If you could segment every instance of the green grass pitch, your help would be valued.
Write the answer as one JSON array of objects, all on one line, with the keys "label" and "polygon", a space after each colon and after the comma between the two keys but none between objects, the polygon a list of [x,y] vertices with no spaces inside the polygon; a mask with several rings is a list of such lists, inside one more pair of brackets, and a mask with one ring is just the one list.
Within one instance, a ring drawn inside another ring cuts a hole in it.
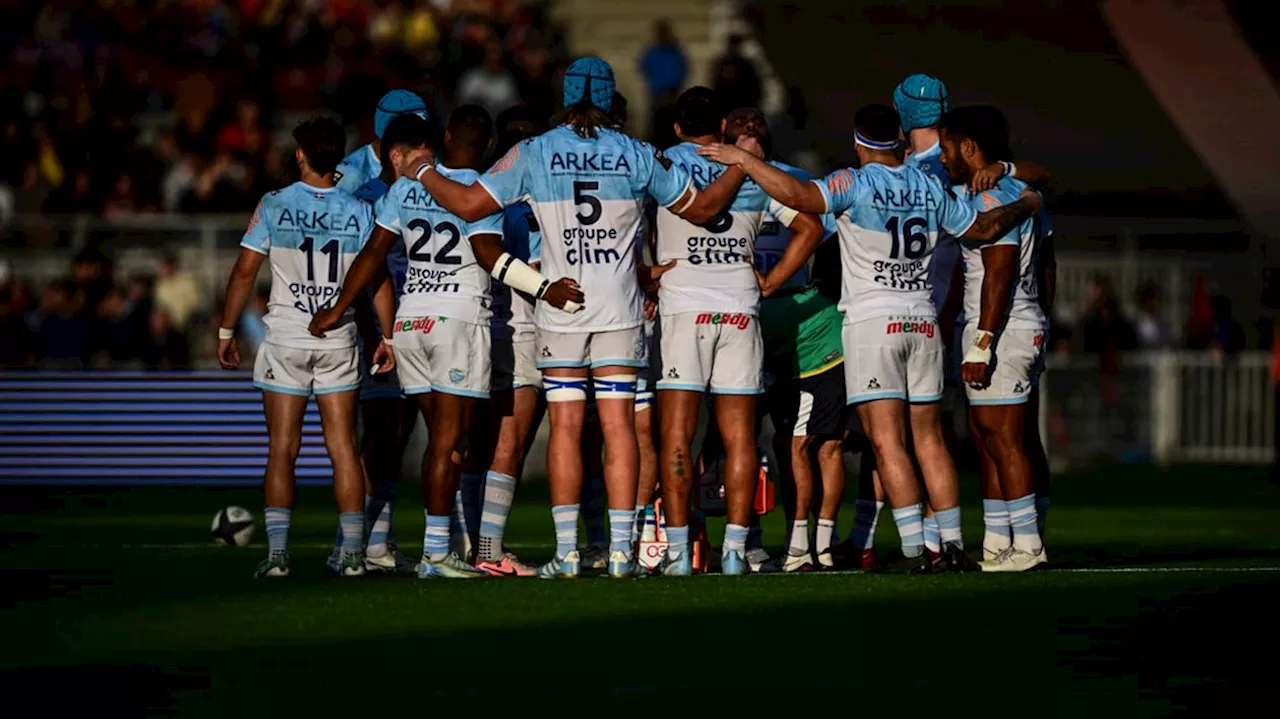
[{"label": "green grass pitch", "polygon": [[[1234,715],[1262,705],[1274,670],[1280,573],[1280,491],[1261,472],[1197,467],[1170,470],[1118,467],[1058,478],[1049,519],[1048,545],[1054,569],[1022,575],[896,576],[856,574],[546,582],[535,580],[419,581],[412,578],[329,579],[322,569],[336,515],[327,490],[301,491],[292,536],[295,579],[253,581],[265,537],[260,524],[252,549],[215,548],[207,528],[218,508],[245,505],[261,519],[261,496],[253,489],[156,489],[112,490],[0,488],[3,664],[0,673],[11,701],[36,688],[42,714],[85,709],[116,714],[332,716],[341,711],[427,714],[437,707],[515,707],[546,714],[665,713],[672,707],[861,713],[873,709],[1078,716],[1082,709],[1129,717],[1184,713]],[[544,485],[530,483],[519,491],[507,539],[524,558],[543,561],[551,552],[552,528]],[[395,524],[402,545],[418,547],[423,524],[419,489],[405,485]],[[976,497],[967,496],[964,535],[972,546],[981,540],[981,518]],[[896,533],[886,512],[876,542],[883,549],[896,544]],[[780,542],[783,521],[778,511],[767,517],[766,541]],[[721,538],[722,522],[712,522],[712,540]],[[842,518],[842,533],[853,517],[850,505]]]}]

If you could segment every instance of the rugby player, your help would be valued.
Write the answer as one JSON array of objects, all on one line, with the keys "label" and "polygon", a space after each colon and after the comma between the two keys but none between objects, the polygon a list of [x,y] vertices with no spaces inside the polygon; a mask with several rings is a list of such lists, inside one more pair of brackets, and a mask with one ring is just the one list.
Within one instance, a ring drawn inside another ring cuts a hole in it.
[{"label": "rugby player", "polygon": [[596,57],[578,58],[566,72],[564,80],[565,117],[561,126],[516,146],[474,186],[451,181],[426,162],[414,174],[440,204],[472,222],[517,201],[528,200],[544,236],[543,263],[553,274],[576,277],[588,299],[583,311],[570,315],[551,312],[540,304],[536,313],[538,356],[550,416],[549,469],[557,543],[556,556],[539,570],[542,577],[576,577],[580,572],[577,531],[582,482],[581,443],[588,375],[592,375],[598,412],[605,441],[605,468],[610,524],[609,576],[628,577],[635,569],[631,540],[635,511],[638,454],[634,423],[635,372],[645,363],[641,286],[650,287],[665,269],[636,265],[634,244],[641,221],[639,201],[647,194],[694,222],[706,222],[726,205],[744,179],[741,170],[729,171],[701,192],[692,186],[689,175],[656,149],[612,129],[614,120],[608,116],[615,87],[612,67]]},{"label": "rugby player", "polygon": [[[400,376],[406,394],[416,395],[428,427],[428,447],[424,457],[423,474],[427,508],[423,555],[418,572],[420,578],[474,578],[489,574],[470,565],[449,547],[449,524],[457,490],[462,445],[477,400],[488,398],[490,385],[489,274],[497,263],[500,273],[517,267],[543,281],[540,275],[501,249],[502,216],[496,214],[469,223],[449,213],[406,174],[427,156],[426,148],[430,129],[425,119],[402,118],[396,121],[416,124],[412,139],[388,151],[400,177],[375,208],[376,230],[352,268],[351,276],[334,306],[313,319],[311,331],[322,336],[334,314],[350,304],[384,261],[388,248],[402,238],[408,245],[409,269],[405,291],[396,314],[395,342],[400,345]],[[449,119],[444,142],[448,164],[437,171],[467,184],[475,181],[491,136],[491,121],[482,107],[471,105],[458,108]],[[546,285],[538,295],[558,305],[581,296],[568,280]]]},{"label": "rugby player", "polygon": [[[402,89],[388,91],[380,100],[375,108],[374,123],[375,140],[359,148],[346,157],[338,166],[335,175],[339,188],[354,195],[368,182],[379,179],[383,174],[383,155],[380,142],[389,123],[397,117],[408,114],[415,115],[424,120],[429,119],[424,101],[416,93]],[[387,191],[383,187],[382,196]]]},{"label": "rugby player", "polygon": [[[963,304],[966,318],[962,375],[970,408],[970,421],[981,458],[984,512],[987,523],[983,544],[982,571],[1023,571],[1048,561],[1037,520],[1034,472],[1026,447],[1027,402],[1044,364],[1046,318],[1039,301],[1037,257],[1044,225],[1044,213],[1027,219],[998,241],[980,248],[962,247],[964,270]],[[1007,121],[997,109],[989,106],[971,106],[950,111],[940,120],[941,158],[960,198],[979,210],[1015,202],[1028,185],[1007,176],[986,192],[972,192],[965,184],[974,173],[994,163],[1010,161]]]},{"label": "rugby player", "polygon": [[[831,551],[839,507],[844,494],[843,433],[846,422],[841,316],[836,304],[811,285],[808,263],[812,249],[780,222],[767,220],[761,228],[754,246],[755,269],[765,278],[761,286],[760,325],[764,343],[766,374],[774,378],[765,398],[774,424],[774,451],[779,460],[779,469],[791,490],[784,493],[791,521],[786,554],[776,566],[780,571],[793,572],[836,567]],[[740,108],[728,114],[725,141],[734,142],[745,133],[757,138],[768,155],[771,139],[764,115],[754,108]],[[771,164],[802,180],[814,179],[806,171],[775,160]],[[821,240],[835,232],[834,219],[824,214]],[[811,552],[808,519],[812,508],[818,518]],[[821,484],[814,490],[815,459]]]},{"label": "rugby player", "polygon": [[[360,297],[354,305],[360,330],[362,371],[360,402],[362,429],[360,443],[361,459],[365,472],[366,570],[381,573],[414,573],[416,566],[399,551],[393,530],[393,514],[402,459],[417,416],[416,401],[403,395],[395,371],[370,373],[372,353],[391,331],[378,326],[367,297]],[[393,144],[386,134],[390,120],[397,116],[380,109],[394,102],[395,95],[389,92],[375,112],[376,142],[361,148],[344,162],[364,161],[372,150],[378,153],[377,165],[364,165],[362,170],[349,170],[345,183],[339,178],[339,189],[348,188],[367,171],[378,171],[353,190],[356,197],[372,205],[384,196],[396,178],[394,169],[383,155],[385,144]],[[386,262],[396,298],[402,293],[407,269],[407,258],[402,244],[396,244],[388,254]],[[340,526],[326,568],[331,573],[338,571],[342,536]],[[415,95],[403,104],[413,109],[408,112],[422,117],[421,100]],[[344,165],[340,164],[335,176],[341,175]]]},{"label": "rugby player", "polygon": [[[756,438],[756,399],[763,391],[762,377],[763,347],[758,318],[762,284],[757,281],[752,259],[756,236],[766,213],[798,234],[793,242],[812,251],[822,236],[822,226],[816,217],[795,212],[772,201],[753,182],[740,189],[730,206],[707,223],[695,225],[666,209],[658,209],[657,228],[658,263],[676,263],[663,277],[658,292],[662,331],[661,344],[662,366],[656,387],[664,420],[661,427],[661,467],[668,550],[662,573],[679,576],[691,574],[688,534],[689,495],[694,474],[692,444],[704,392],[713,394],[715,421],[725,452],[724,484],[728,522],[722,552],[722,573],[733,575],[749,571],[744,554],[759,466]],[[715,181],[726,168],[697,154],[698,147],[722,140],[726,123],[725,114],[711,88],[693,87],[681,94],[676,103],[674,130],[681,143],[665,151],[668,157],[691,174],[696,187]]]},{"label": "rugby player", "polygon": [[804,182],[729,145],[711,145],[698,151],[724,163],[739,165],[777,201],[801,211],[836,214],[843,255],[843,340],[847,402],[854,405],[867,432],[902,541],[902,558],[890,567],[915,572],[931,572],[932,564],[924,551],[921,496],[907,444],[910,435],[944,538],[942,555],[947,568],[963,569],[969,564],[960,545],[960,512],[954,465],[942,439],[938,404],[942,394],[942,357],[928,277],[932,252],[940,231],[971,241],[992,241],[1040,209],[1040,198],[1032,192],[1011,203],[981,214],[959,202],[935,180],[916,168],[903,165],[896,152],[901,134],[897,112],[885,105],[869,105],[855,115],[855,146],[861,169],[838,170],[822,180]]},{"label": "rugby player", "polygon": [[[342,537],[338,574],[343,577],[364,575],[364,477],[357,454],[354,422],[360,375],[354,312],[333,312],[330,336],[316,339],[305,330],[308,323],[338,295],[354,259],[369,238],[373,223],[371,207],[337,188],[333,173],[346,147],[343,129],[332,119],[318,118],[299,125],[293,132],[301,181],[264,195],[253,215],[241,244],[241,252],[229,278],[219,332],[217,357],[223,369],[236,369],[241,362],[233,334],[264,260],[269,260],[273,279],[266,318],[266,336],[255,361],[254,386],[262,390],[269,448],[264,487],[269,555],[254,575],[258,577],[289,577],[288,535],[295,492],[295,465],[300,449],[303,420],[309,397],[314,394],[321,414],[327,451],[332,463]],[[374,298],[380,325],[390,327],[395,312],[390,279],[383,281]],[[373,359],[383,372],[392,370],[395,354],[386,342],[379,344]]]},{"label": "rugby player", "polygon": [[[546,409],[541,397],[541,375],[536,366],[534,297],[511,289],[494,277],[490,283],[493,315],[490,322],[492,375],[491,401],[484,406],[484,419],[475,421],[461,484],[466,530],[478,534],[474,566],[495,576],[534,576],[537,567],[523,563],[504,547],[503,540],[517,485],[536,429]],[[504,208],[502,249],[536,270],[540,267],[541,237],[537,221],[527,203],[517,203]],[[497,159],[517,143],[546,131],[548,122],[527,106],[517,106],[500,113],[497,123]]]}]

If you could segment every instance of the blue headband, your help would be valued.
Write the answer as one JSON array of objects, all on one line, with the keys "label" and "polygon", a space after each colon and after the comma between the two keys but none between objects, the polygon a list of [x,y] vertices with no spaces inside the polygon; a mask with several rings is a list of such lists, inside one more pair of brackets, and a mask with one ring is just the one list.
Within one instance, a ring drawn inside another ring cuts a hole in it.
[{"label": "blue headband", "polygon": [[896,148],[899,144],[898,140],[886,142],[871,140],[855,131],[855,144],[860,145],[875,150],[891,150]]}]

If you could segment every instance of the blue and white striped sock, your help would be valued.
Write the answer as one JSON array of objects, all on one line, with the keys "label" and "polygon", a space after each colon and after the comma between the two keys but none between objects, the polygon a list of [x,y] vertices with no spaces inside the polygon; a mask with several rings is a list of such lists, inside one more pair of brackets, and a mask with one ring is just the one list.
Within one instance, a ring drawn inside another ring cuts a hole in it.
[{"label": "blue and white striped sock", "polygon": [[1036,495],[1030,494],[1007,502],[1012,530],[1013,538],[1013,545],[1016,550],[1033,554],[1039,553],[1043,548],[1043,543],[1037,525],[1037,515],[1035,503]]},{"label": "blue and white striped sock", "polygon": [[[583,486],[581,501],[581,512],[583,522],[589,547],[603,547],[610,541],[607,537],[605,521],[607,506],[607,497],[604,479],[601,475],[586,479]],[[609,510],[609,515],[611,518],[613,510]]]},{"label": "blue and white striped sock", "polygon": [[926,548],[935,553],[940,553],[941,549],[939,523],[936,517],[925,516],[922,520],[924,544]]},{"label": "blue and white striped sock", "polygon": [[863,500],[859,499],[855,505],[855,519],[848,540],[855,545],[863,549],[873,548],[876,527],[878,522],[878,516],[884,505],[883,501]]},{"label": "blue and white striped sock", "polygon": [[578,520],[580,505],[576,504],[552,506],[552,510],[556,539],[556,556],[562,558],[570,552],[577,549],[578,541]]},{"label": "blue and white striped sock", "polygon": [[1043,540],[1045,531],[1045,526],[1047,513],[1050,505],[1050,496],[1046,495],[1037,495],[1036,501],[1037,519],[1037,528]]},{"label": "blue and white striped sock", "polygon": [[502,558],[505,527],[512,507],[516,482],[513,477],[496,471],[488,471],[485,477],[479,532],[479,555],[488,560],[498,561]]},{"label": "blue and white striped sock", "polygon": [[923,506],[920,502],[906,507],[892,509],[892,514],[900,536],[902,554],[908,558],[920,556],[923,551],[923,525],[922,518]]},{"label": "blue and white striped sock", "polygon": [[982,546],[984,554],[996,555],[1010,548],[1012,544],[1012,537],[1007,503],[1002,499],[983,499],[983,510],[984,532]]},{"label": "blue and white striped sock", "polygon": [[431,515],[424,510],[426,522],[424,535],[423,550],[429,561],[436,562],[443,560],[449,554],[449,542],[450,516]]},{"label": "blue and white striped sock", "polygon": [[631,538],[635,522],[635,514],[633,509],[609,509],[608,514],[610,539],[609,546],[610,553],[620,551],[626,554],[629,559],[632,555],[632,547]]},{"label": "blue and white striped sock", "polygon": [[386,553],[390,535],[392,515],[392,501],[375,498],[366,511],[364,517],[369,530],[366,552],[371,556],[380,557]]},{"label": "blue and white striped sock", "polygon": [[354,512],[343,512],[339,514],[339,522],[343,536],[341,549],[343,554],[359,553],[363,546],[365,514],[361,511]]},{"label": "blue and white striped sock", "polygon": [[961,508],[957,506],[946,510],[936,511],[934,519],[939,531],[939,539],[942,544],[955,543],[963,550],[963,543],[961,525]]},{"label": "blue and white striped sock", "polygon": [[268,541],[268,547],[271,554],[287,552],[288,536],[291,519],[291,509],[282,507],[266,507],[265,512],[265,522]]},{"label": "blue and white striped sock", "polygon": [[385,518],[387,526],[386,533],[386,543],[395,544],[395,537],[393,527],[393,508],[398,493],[396,481],[394,476],[390,481],[382,482],[374,491],[373,500],[383,502],[383,508],[378,517],[380,519]]},{"label": "blue and white striped sock", "polygon": [[725,553],[732,551],[740,552],[745,554],[746,548],[746,542],[748,534],[748,527],[742,525],[732,524],[727,524],[725,530],[725,537],[722,551]]},{"label": "blue and white striped sock", "polygon": [[667,551],[667,555],[670,559],[674,560],[689,550],[689,530],[688,526],[674,527],[668,525],[665,529],[668,544]]}]

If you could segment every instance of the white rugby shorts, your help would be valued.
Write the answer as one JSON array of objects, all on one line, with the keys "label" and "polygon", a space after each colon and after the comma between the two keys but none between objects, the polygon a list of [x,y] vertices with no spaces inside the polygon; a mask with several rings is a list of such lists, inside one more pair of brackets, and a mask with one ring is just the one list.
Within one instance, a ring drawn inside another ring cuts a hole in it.
[{"label": "white rugby shorts", "polygon": [[537,350],[536,365],[538,369],[559,368],[594,368],[608,366],[643,368],[646,363],[647,350],[642,326],[599,332],[569,333],[539,328],[537,332]]},{"label": "white rugby shorts", "polygon": [[936,319],[932,317],[887,316],[844,325],[842,331],[847,402],[851,404],[882,399],[898,399],[916,403],[929,403],[941,400],[943,393],[943,345]]},{"label": "white rugby shorts", "polygon": [[260,390],[306,397],[313,395],[359,390],[361,381],[359,350],[356,346],[331,349],[296,349],[266,342],[259,348],[254,366],[253,385]]},{"label": "white rugby shorts", "polygon": [[687,390],[730,395],[754,395],[763,393],[763,345],[758,318],[744,313],[690,312],[662,316],[661,347],[662,361],[661,374],[656,383],[657,390]]},{"label": "white rugby shorts", "polygon": [[[1030,390],[1037,385],[1044,368],[1046,331],[1039,329],[1013,329],[1005,328],[997,339],[993,352],[987,383],[977,388],[966,383],[965,390],[969,403],[974,406],[1020,404],[1028,401]],[[977,329],[977,322],[966,325],[963,338],[963,347],[969,346]]]},{"label": "white rugby shorts", "polygon": [[414,395],[434,391],[461,396],[488,399],[490,390],[491,366],[490,330],[488,324],[476,324],[445,317],[429,317],[397,319],[394,328],[394,340],[399,378],[406,395]]},{"label": "white rugby shorts", "polygon": [[542,388],[542,378],[536,363],[537,346],[534,337],[512,339],[510,338],[497,339],[492,342],[491,362],[492,366],[492,391],[512,390],[522,387]]}]

